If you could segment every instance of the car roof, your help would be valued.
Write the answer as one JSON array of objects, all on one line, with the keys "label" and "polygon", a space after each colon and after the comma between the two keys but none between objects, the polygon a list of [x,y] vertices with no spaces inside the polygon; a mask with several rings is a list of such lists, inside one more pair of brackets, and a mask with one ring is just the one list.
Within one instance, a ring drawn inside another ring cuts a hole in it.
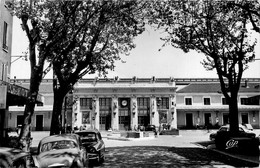
[{"label": "car roof", "polygon": [[96,129],[86,129],[88,130],[84,130],[75,132],[75,134],[80,133],[98,133],[100,132]]},{"label": "car roof", "polygon": [[43,138],[40,142],[41,143],[46,143],[55,141],[70,140],[74,141],[78,141],[78,135],[74,134],[57,134],[59,135],[54,135]]},{"label": "car roof", "polygon": [[[231,125],[227,124],[220,127],[221,128],[229,128],[230,126]],[[240,129],[241,128],[245,128],[246,130],[246,126],[245,126],[241,124],[239,124]]]}]

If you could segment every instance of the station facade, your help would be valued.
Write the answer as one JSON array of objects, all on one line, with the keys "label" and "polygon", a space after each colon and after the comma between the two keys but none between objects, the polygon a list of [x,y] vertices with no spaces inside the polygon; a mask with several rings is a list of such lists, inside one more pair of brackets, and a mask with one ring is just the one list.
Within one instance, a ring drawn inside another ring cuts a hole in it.
[{"label": "station facade", "polygon": [[176,101],[176,88],[173,78],[162,78],[158,79],[154,78],[140,78],[132,77],[134,78],[116,79],[86,79],[82,80],[75,86],[73,95],[76,100],[76,102],[73,107],[73,126],[79,128],[82,126],[95,128],[101,130],[106,130],[110,129],[115,130],[136,130],[141,126],[154,125],[158,126],[164,124],[168,125],[172,128],[177,128]]},{"label": "station facade", "polygon": [[[215,126],[229,123],[229,107],[221,91],[218,79],[202,78],[193,79],[183,78],[139,78],[135,77],[131,78],[116,78],[105,79],[101,78],[82,79],[74,86],[74,90],[66,98],[62,115],[62,123],[64,127],[69,126],[80,129],[80,127],[95,128],[101,130],[134,130],[141,126],[153,125],[158,126],[163,124],[168,125],[172,128],[185,129],[189,129],[204,128],[208,125]],[[250,124],[255,128],[260,128],[260,107],[259,103],[260,83],[260,78],[251,78],[249,79],[242,79],[241,86],[238,96],[239,119],[239,123]],[[52,79],[44,79],[40,87],[40,92],[44,98],[44,103],[40,104],[35,107],[35,113],[32,119],[32,130],[36,131],[49,130],[51,121],[53,100]],[[9,128],[14,128],[21,123],[24,109],[25,106],[9,106],[8,124]],[[10,80],[25,88],[29,88],[29,79]]]}]

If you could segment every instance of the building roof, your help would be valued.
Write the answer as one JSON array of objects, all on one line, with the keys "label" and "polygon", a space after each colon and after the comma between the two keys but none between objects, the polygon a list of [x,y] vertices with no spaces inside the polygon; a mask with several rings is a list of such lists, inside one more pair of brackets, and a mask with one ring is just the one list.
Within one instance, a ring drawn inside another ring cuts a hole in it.
[{"label": "building roof", "polygon": [[[221,93],[221,90],[220,83],[190,83],[190,84],[183,88],[176,92],[179,93]],[[250,93],[248,92],[260,92],[260,83],[247,83],[246,85],[243,83],[241,83],[240,90],[239,89],[240,94],[242,92]]]}]

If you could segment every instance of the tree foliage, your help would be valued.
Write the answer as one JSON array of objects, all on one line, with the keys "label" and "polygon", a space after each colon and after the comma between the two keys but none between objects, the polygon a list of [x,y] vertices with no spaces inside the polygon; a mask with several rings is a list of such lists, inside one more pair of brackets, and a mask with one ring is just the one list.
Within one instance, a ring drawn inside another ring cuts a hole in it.
[{"label": "tree foliage", "polygon": [[245,13],[249,19],[251,24],[252,24],[253,30],[254,30],[259,33],[260,33],[260,4],[259,0],[236,0],[238,1],[233,1],[229,3],[228,7],[232,10],[233,7],[235,6],[240,8],[244,10]]},{"label": "tree foliage", "polygon": [[[113,70],[115,61],[120,59],[120,54],[128,54],[131,49],[136,46],[133,42],[133,38],[144,31],[144,19],[142,16],[142,9],[147,2],[137,0],[123,1],[68,1],[64,0],[60,1],[33,1],[19,0],[14,2],[14,14],[22,20],[23,26],[29,40],[30,59],[31,67],[31,80],[39,82],[30,84],[37,87],[33,90],[38,93],[40,82],[42,78],[52,67],[54,71],[54,102],[51,129],[51,134],[56,134],[60,132],[61,121],[60,120],[62,110],[63,100],[67,93],[73,89],[73,85],[86,74],[98,72],[106,76],[107,70]],[[35,107],[32,104],[30,112],[29,119],[26,125],[29,125]],[[43,67],[47,60],[48,66],[44,71]],[[39,78],[35,78],[36,74]],[[34,69],[40,69],[37,71]]]},{"label": "tree foliage", "polygon": [[208,70],[216,69],[220,82],[222,92],[228,101],[230,110],[230,119],[231,129],[234,133],[238,131],[238,114],[237,97],[243,72],[248,68],[248,63],[252,61],[255,58],[254,49],[256,41],[252,36],[248,28],[250,20],[247,12],[238,6],[233,5],[228,1],[217,1],[209,0],[205,1],[199,0],[194,0],[192,1],[155,1],[153,5],[150,9],[150,23],[158,28],[163,29],[168,33],[168,36],[162,39],[165,43],[181,49],[185,52],[189,52],[191,50],[195,50],[200,53],[204,54],[206,58],[202,62],[203,66]]},{"label": "tree foliage", "polygon": [[[57,18],[61,21],[51,28],[51,30],[59,30],[63,32],[59,36],[60,43],[57,43],[50,58],[53,65],[54,72],[57,78],[58,87],[55,87],[54,94],[60,98],[64,98],[69,91],[73,89],[73,85],[86,74],[97,72],[100,74],[106,75],[108,69],[113,70],[114,68],[114,61],[120,59],[120,54],[127,54],[134,47],[133,38],[144,31],[144,21],[141,11],[145,4],[140,1],[88,1],[72,2],[67,1],[58,5],[62,10],[51,14],[52,17]],[[59,117],[61,115],[61,103],[54,102],[51,130],[51,134],[58,134],[58,129]],[[62,29],[61,27],[56,25],[62,25]]]}]

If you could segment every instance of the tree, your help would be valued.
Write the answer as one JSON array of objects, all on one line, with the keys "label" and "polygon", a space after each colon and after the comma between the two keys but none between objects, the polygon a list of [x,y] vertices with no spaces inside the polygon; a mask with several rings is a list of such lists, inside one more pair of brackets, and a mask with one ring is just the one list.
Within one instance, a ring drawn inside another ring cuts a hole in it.
[{"label": "tree", "polygon": [[24,151],[28,151],[30,143],[31,119],[34,113],[35,104],[38,96],[39,96],[39,88],[41,81],[48,69],[44,70],[44,66],[46,59],[47,55],[52,51],[48,50],[52,45],[46,45],[46,41],[44,40],[42,28],[39,24],[37,18],[41,17],[41,14],[45,8],[41,7],[38,12],[32,5],[38,5],[37,3],[33,4],[32,2],[23,1],[16,0],[18,1],[13,1],[13,11],[12,11],[14,15],[21,19],[22,24],[22,29],[25,31],[29,41],[29,57],[31,70],[30,79],[29,93],[24,112],[24,120],[21,131],[19,137],[19,142],[20,146]]},{"label": "tree", "polygon": [[63,101],[67,93],[72,90],[75,83],[85,75],[90,73],[97,72],[101,75],[106,75],[108,69],[113,70],[114,68],[114,61],[120,59],[120,54],[128,53],[131,49],[135,47],[133,43],[133,38],[144,31],[144,21],[142,15],[142,9],[145,3],[141,1],[92,1],[70,2],[66,2],[58,5],[57,9],[49,14],[54,18],[59,18],[59,21],[56,21],[51,30],[49,34],[56,34],[51,31],[56,32],[56,28],[62,32],[58,37],[60,42],[53,46],[55,49],[50,56],[55,76],[56,77],[54,85],[54,102],[51,125],[51,130],[50,134],[59,134],[61,129],[61,121]]},{"label": "tree", "polygon": [[87,73],[93,73],[97,71],[106,75],[106,70],[114,68],[114,61],[120,59],[119,54],[126,53],[134,47],[133,38],[144,31],[144,25],[142,21],[142,17],[139,17],[143,2],[135,0],[127,1],[68,1],[64,0],[60,1],[35,1],[17,0],[12,2],[14,8],[13,12],[22,22],[22,28],[25,31],[29,41],[29,57],[31,69],[30,86],[30,95],[25,107],[24,116],[24,121],[21,132],[19,137],[21,145],[27,151],[29,146],[31,117],[34,113],[35,101],[39,91],[39,87],[42,79],[52,66],[55,74],[54,85],[54,99],[53,114],[50,134],[55,134],[60,133],[61,124],[59,119],[64,98],[69,91],[73,89],[74,84]]},{"label": "tree", "polygon": [[150,24],[154,25],[158,28],[164,29],[169,35],[162,39],[165,41],[165,45],[169,44],[186,52],[194,50],[205,55],[206,59],[203,60],[202,65],[208,70],[216,69],[220,83],[222,92],[228,102],[229,106],[230,132],[237,135],[239,128],[237,98],[243,73],[248,67],[248,63],[254,59],[254,47],[256,43],[250,35],[248,28],[249,18],[246,12],[238,6],[233,6],[231,11],[229,6],[229,1],[217,1],[207,0],[208,1],[197,0],[193,1],[155,1],[153,5],[150,9]]}]

